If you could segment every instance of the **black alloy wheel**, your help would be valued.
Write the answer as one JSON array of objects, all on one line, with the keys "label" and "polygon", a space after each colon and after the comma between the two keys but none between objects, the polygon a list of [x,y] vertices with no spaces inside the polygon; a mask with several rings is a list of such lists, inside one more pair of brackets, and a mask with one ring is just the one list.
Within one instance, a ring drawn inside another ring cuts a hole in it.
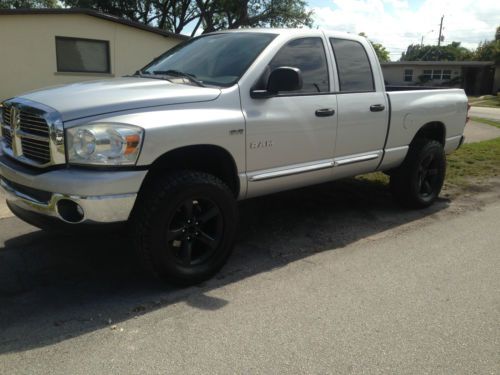
[{"label": "black alloy wheel", "polygon": [[177,285],[193,285],[210,278],[224,265],[232,250],[236,233],[238,217],[236,201],[234,194],[223,181],[210,174],[194,171],[179,171],[153,180],[140,194],[140,201],[135,209],[133,221],[138,252],[144,264],[157,278]]},{"label": "black alloy wheel", "polygon": [[212,256],[221,242],[224,231],[224,220],[220,208],[212,200],[196,197],[187,199],[179,205],[168,224],[166,241],[168,249],[179,264],[183,266],[194,266],[204,262]]},{"label": "black alloy wheel", "polygon": [[439,173],[440,163],[434,154],[428,154],[420,163],[418,170],[418,174],[417,178],[418,182],[417,190],[422,200],[426,200],[431,198],[441,189],[441,185]]},{"label": "black alloy wheel", "polygon": [[446,160],[443,145],[436,140],[422,139],[416,139],[411,145],[406,158],[402,165],[390,173],[390,187],[394,197],[401,204],[406,207],[415,208],[424,208],[430,206],[438,197],[443,185],[446,171]]}]

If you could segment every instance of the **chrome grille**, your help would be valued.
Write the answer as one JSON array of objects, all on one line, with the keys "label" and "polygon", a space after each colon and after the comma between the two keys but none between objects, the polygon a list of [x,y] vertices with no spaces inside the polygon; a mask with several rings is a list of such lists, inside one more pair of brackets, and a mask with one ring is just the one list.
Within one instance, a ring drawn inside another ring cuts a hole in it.
[{"label": "chrome grille", "polygon": [[23,112],[20,112],[20,129],[24,132],[37,135],[44,137],[49,138],[49,129],[47,123],[43,118]]},{"label": "chrome grille", "polygon": [[2,112],[2,116],[3,122],[5,125],[10,126],[10,119],[11,111],[10,107],[4,107]]},{"label": "chrome grille", "polygon": [[7,147],[12,148],[12,137],[10,127],[10,115],[11,113],[10,108],[4,107],[2,113],[2,121],[4,126],[1,127],[1,134]]},{"label": "chrome grille", "polygon": [[21,138],[22,151],[24,156],[41,164],[44,164],[50,162],[50,148],[49,141],[43,141],[41,140],[28,138],[26,135]]},{"label": "chrome grille", "polygon": [[50,149],[49,128],[45,119],[37,114],[33,114],[19,109],[19,123],[18,127],[21,132],[17,132],[21,140],[21,145],[22,155],[27,158],[35,161],[41,164],[49,163],[51,159],[50,154]]},{"label": "chrome grille", "polygon": [[18,160],[19,161],[37,167],[44,167],[56,164],[62,164],[65,162],[64,151],[64,138],[62,122],[58,113],[52,109],[41,104],[32,102],[24,99],[17,98],[13,101],[4,102],[2,117],[1,132],[3,137],[2,144],[2,149],[6,155]]}]

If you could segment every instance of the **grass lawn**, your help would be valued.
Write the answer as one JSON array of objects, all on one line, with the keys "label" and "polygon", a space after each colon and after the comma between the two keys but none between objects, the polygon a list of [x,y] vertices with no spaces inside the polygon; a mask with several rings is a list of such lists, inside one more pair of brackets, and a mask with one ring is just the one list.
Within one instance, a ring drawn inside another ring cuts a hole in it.
[{"label": "grass lawn", "polygon": [[[500,176],[500,138],[476,143],[465,144],[458,150],[447,156],[447,170],[445,184],[446,187],[464,187],[474,183],[484,181],[489,178]],[[388,184],[390,178],[381,172],[377,172],[357,177],[358,179],[371,181],[382,184]]]},{"label": "grass lawn", "polygon": [[472,106],[485,107],[489,107],[500,108],[500,96],[486,95],[488,96],[474,97],[468,97],[469,101],[469,102]]},{"label": "grass lawn", "polygon": [[476,117],[471,117],[471,120],[477,122],[478,122],[486,124],[500,128],[500,121],[498,121],[487,119]]},{"label": "grass lawn", "polygon": [[448,168],[446,178],[446,184],[461,185],[468,184],[473,180],[484,180],[491,177],[495,177],[500,175],[500,138],[481,142],[466,144],[462,146],[459,150],[448,156]]}]

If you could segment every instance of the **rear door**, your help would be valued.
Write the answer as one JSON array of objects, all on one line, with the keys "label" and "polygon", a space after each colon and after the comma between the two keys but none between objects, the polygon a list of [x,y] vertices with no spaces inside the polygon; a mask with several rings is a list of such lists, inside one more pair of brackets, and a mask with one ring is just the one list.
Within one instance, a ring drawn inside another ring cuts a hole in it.
[{"label": "rear door", "polygon": [[389,117],[389,108],[385,92],[381,86],[377,90],[372,62],[369,57],[373,50],[367,51],[364,45],[358,41],[338,38],[329,38],[336,66],[338,76],[339,90],[337,97],[338,119],[337,135],[334,160],[336,167],[334,171],[335,177],[341,177],[375,170],[379,164],[383,155],[383,149],[387,133]]}]

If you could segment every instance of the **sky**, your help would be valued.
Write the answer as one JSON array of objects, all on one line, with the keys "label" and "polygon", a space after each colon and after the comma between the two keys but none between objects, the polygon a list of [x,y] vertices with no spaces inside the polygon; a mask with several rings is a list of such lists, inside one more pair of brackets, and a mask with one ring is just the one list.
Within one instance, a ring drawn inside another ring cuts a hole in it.
[{"label": "sky", "polygon": [[409,44],[419,44],[424,37],[424,44],[437,44],[441,16],[445,15],[443,25],[444,45],[454,41],[461,42],[464,47],[471,48],[476,48],[479,42],[493,39],[496,27],[500,25],[500,0],[308,0],[309,8],[314,11],[315,26],[324,29],[354,33],[365,32],[372,41],[381,43],[389,50],[391,59],[396,62]]}]

